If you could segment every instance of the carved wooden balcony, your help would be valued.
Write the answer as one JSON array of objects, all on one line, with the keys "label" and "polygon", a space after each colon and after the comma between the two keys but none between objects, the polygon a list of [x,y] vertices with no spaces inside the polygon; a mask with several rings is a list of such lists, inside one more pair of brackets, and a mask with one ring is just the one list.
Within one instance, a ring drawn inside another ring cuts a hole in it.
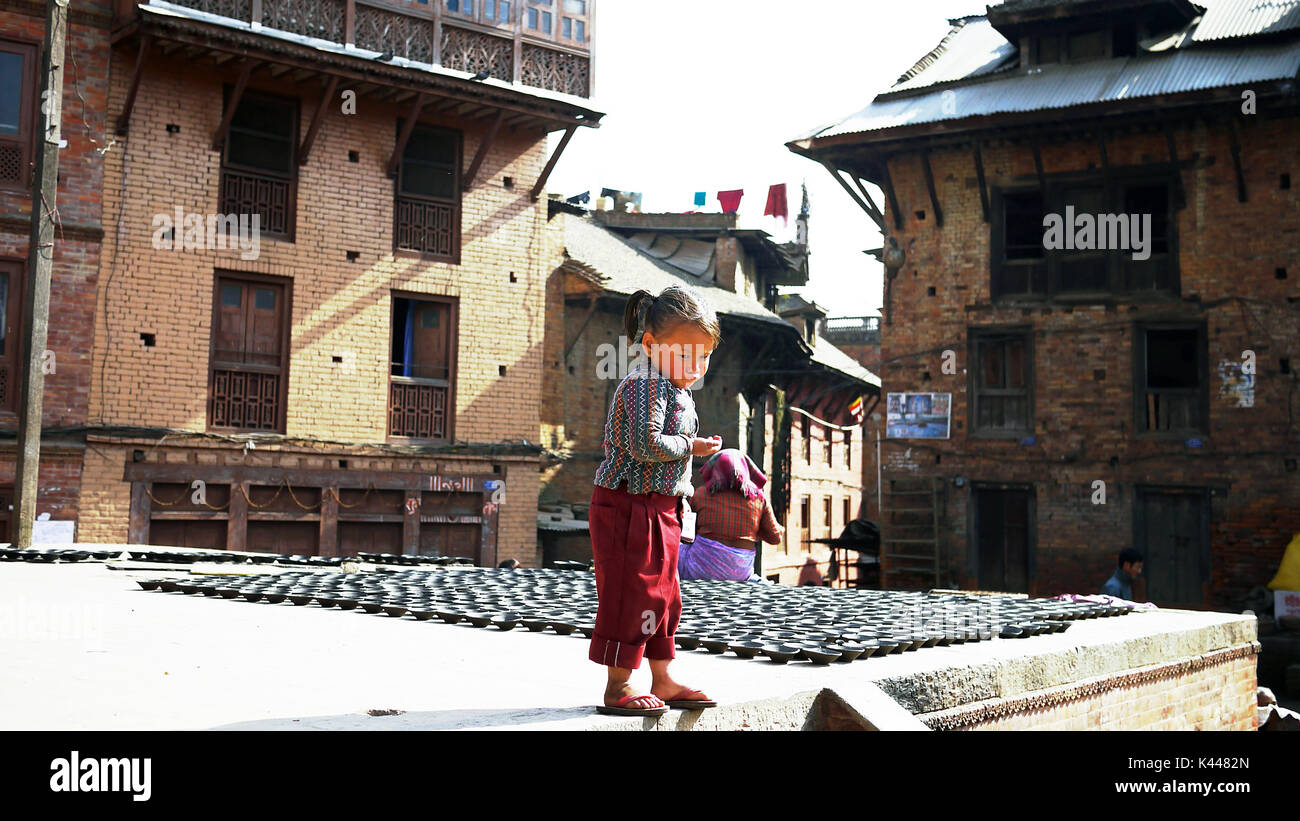
[{"label": "carved wooden balcony", "polygon": [[491,78],[519,85],[587,98],[593,93],[591,46],[594,0],[528,0],[378,0],[169,0],[172,4],[264,28],[356,47],[416,62],[475,74],[486,72]]}]

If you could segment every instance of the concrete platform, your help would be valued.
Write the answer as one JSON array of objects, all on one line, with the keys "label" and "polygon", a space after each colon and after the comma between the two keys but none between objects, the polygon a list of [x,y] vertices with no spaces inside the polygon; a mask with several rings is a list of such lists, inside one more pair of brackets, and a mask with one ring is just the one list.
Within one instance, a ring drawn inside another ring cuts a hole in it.
[{"label": "concrete platform", "polygon": [[[783,665],[680,650],[674,677],[705,690],[723,706],[705,711],[673,711],[659,720],[599,715],[594,708],[603,689],[604,669],[586,659],[587,638],[457,626],[309,606],[281,605],[142,591],[134,581],[167,573],[109,570],[103,563],[43,564],[3,562],[0,570],[0,730],[325,729],[544,729],[548,730],[663,729],[928,729],[914,714],[935,713],[1231,649],[1254,644],[1255,620],[1228,614],[1164,610],[1076,622],[1066,633],[941,647],[827,666],[802,662]],[[644,664],[632,681],[648,687],[649,673]],[[400,715],[370,716],[371,709],[402,709]]]}]

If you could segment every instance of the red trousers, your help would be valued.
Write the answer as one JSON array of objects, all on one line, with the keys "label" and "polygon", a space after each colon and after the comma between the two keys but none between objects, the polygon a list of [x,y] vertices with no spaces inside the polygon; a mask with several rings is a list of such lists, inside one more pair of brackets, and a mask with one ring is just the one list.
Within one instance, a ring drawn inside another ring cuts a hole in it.
[{"label": "red trousers", "polygon": [[652,492],[641,494],[628,494],[625,481],[616,491],[595,485],[588,513],[598,599],[597,613],[588,658],[599,664],[636,670],[642,659],[671,659],[675,657],[674,636],[682,613],[677,564],[681,530],[682,497]]}]

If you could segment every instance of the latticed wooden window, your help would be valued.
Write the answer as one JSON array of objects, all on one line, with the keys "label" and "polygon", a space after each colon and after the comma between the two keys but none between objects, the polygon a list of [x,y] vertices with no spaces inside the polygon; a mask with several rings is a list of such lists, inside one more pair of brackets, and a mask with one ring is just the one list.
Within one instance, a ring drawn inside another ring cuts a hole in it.
[{"label": "latticed wooden window", "polygon": [[270,278],[245,279],[218,275],[216,286],[210,371],[209,404],[209,426],[213,428],[256,431],[284,431],[287,376],[287,288],[284,283]]},{"label": "latticed wooden window", "polygon": [[31,185],[31,169],[36,115],[38,111],[36,100],[37,49],[34,45],[4,40],[0,40],[0,93],[0,188],[29,189]]},{"label": "latticed wooden window", "polygon": [[260,214],[260,233],[292,241],[294,231],[296,192],[296,152],[298,128],[298,104],[296,100],[245,92],[231,121],[223,152],[220,209],[222,214]]},{"label": "latticed wooden window", "polygon": [[451,438],[451,418],[455,361],[456,318],[455,303],[443,300],[424,299],[394,295],[393,303],[388,436],[445,440]]},{"label": "latticed wooden window", "polygon": [[432,258],[458,263],[460,254],[461,184],[460,174],[461,138],[460,132],[418,124],[413,129],[404,148],[397,178],[394,212],[394,245],[396,250],[414,251]]},{"label": "latticed wooden window", "polygon": [[17,412],[21,381],[24,370],[21,357],[22,339],[21,332],[22,300],[25,264],[17,260],[0,260],[0,410]]},{"label": "latticed wooden window", "polygon": [[1004,333],[972,332],[972,347],[974,356],[972,430],[977,433],[1025,433],[1032,431],[1032,375],[1029,333]]}]

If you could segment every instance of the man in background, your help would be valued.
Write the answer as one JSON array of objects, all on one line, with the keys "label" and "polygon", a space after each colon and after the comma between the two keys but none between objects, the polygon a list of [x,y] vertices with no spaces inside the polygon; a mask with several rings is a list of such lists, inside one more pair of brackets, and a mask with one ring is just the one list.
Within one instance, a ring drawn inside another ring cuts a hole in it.
[{"label": "man in background", "polygon": [[1132,602],[1132,580],[1138,577],[1141,573],[1143,565],[1143,555],[1134,548],[1126,548],[1119,553],[1118,560],[1118,567],[1114,573],[1104,584],[1101,590],[1102,594],[1114,596]]}]

